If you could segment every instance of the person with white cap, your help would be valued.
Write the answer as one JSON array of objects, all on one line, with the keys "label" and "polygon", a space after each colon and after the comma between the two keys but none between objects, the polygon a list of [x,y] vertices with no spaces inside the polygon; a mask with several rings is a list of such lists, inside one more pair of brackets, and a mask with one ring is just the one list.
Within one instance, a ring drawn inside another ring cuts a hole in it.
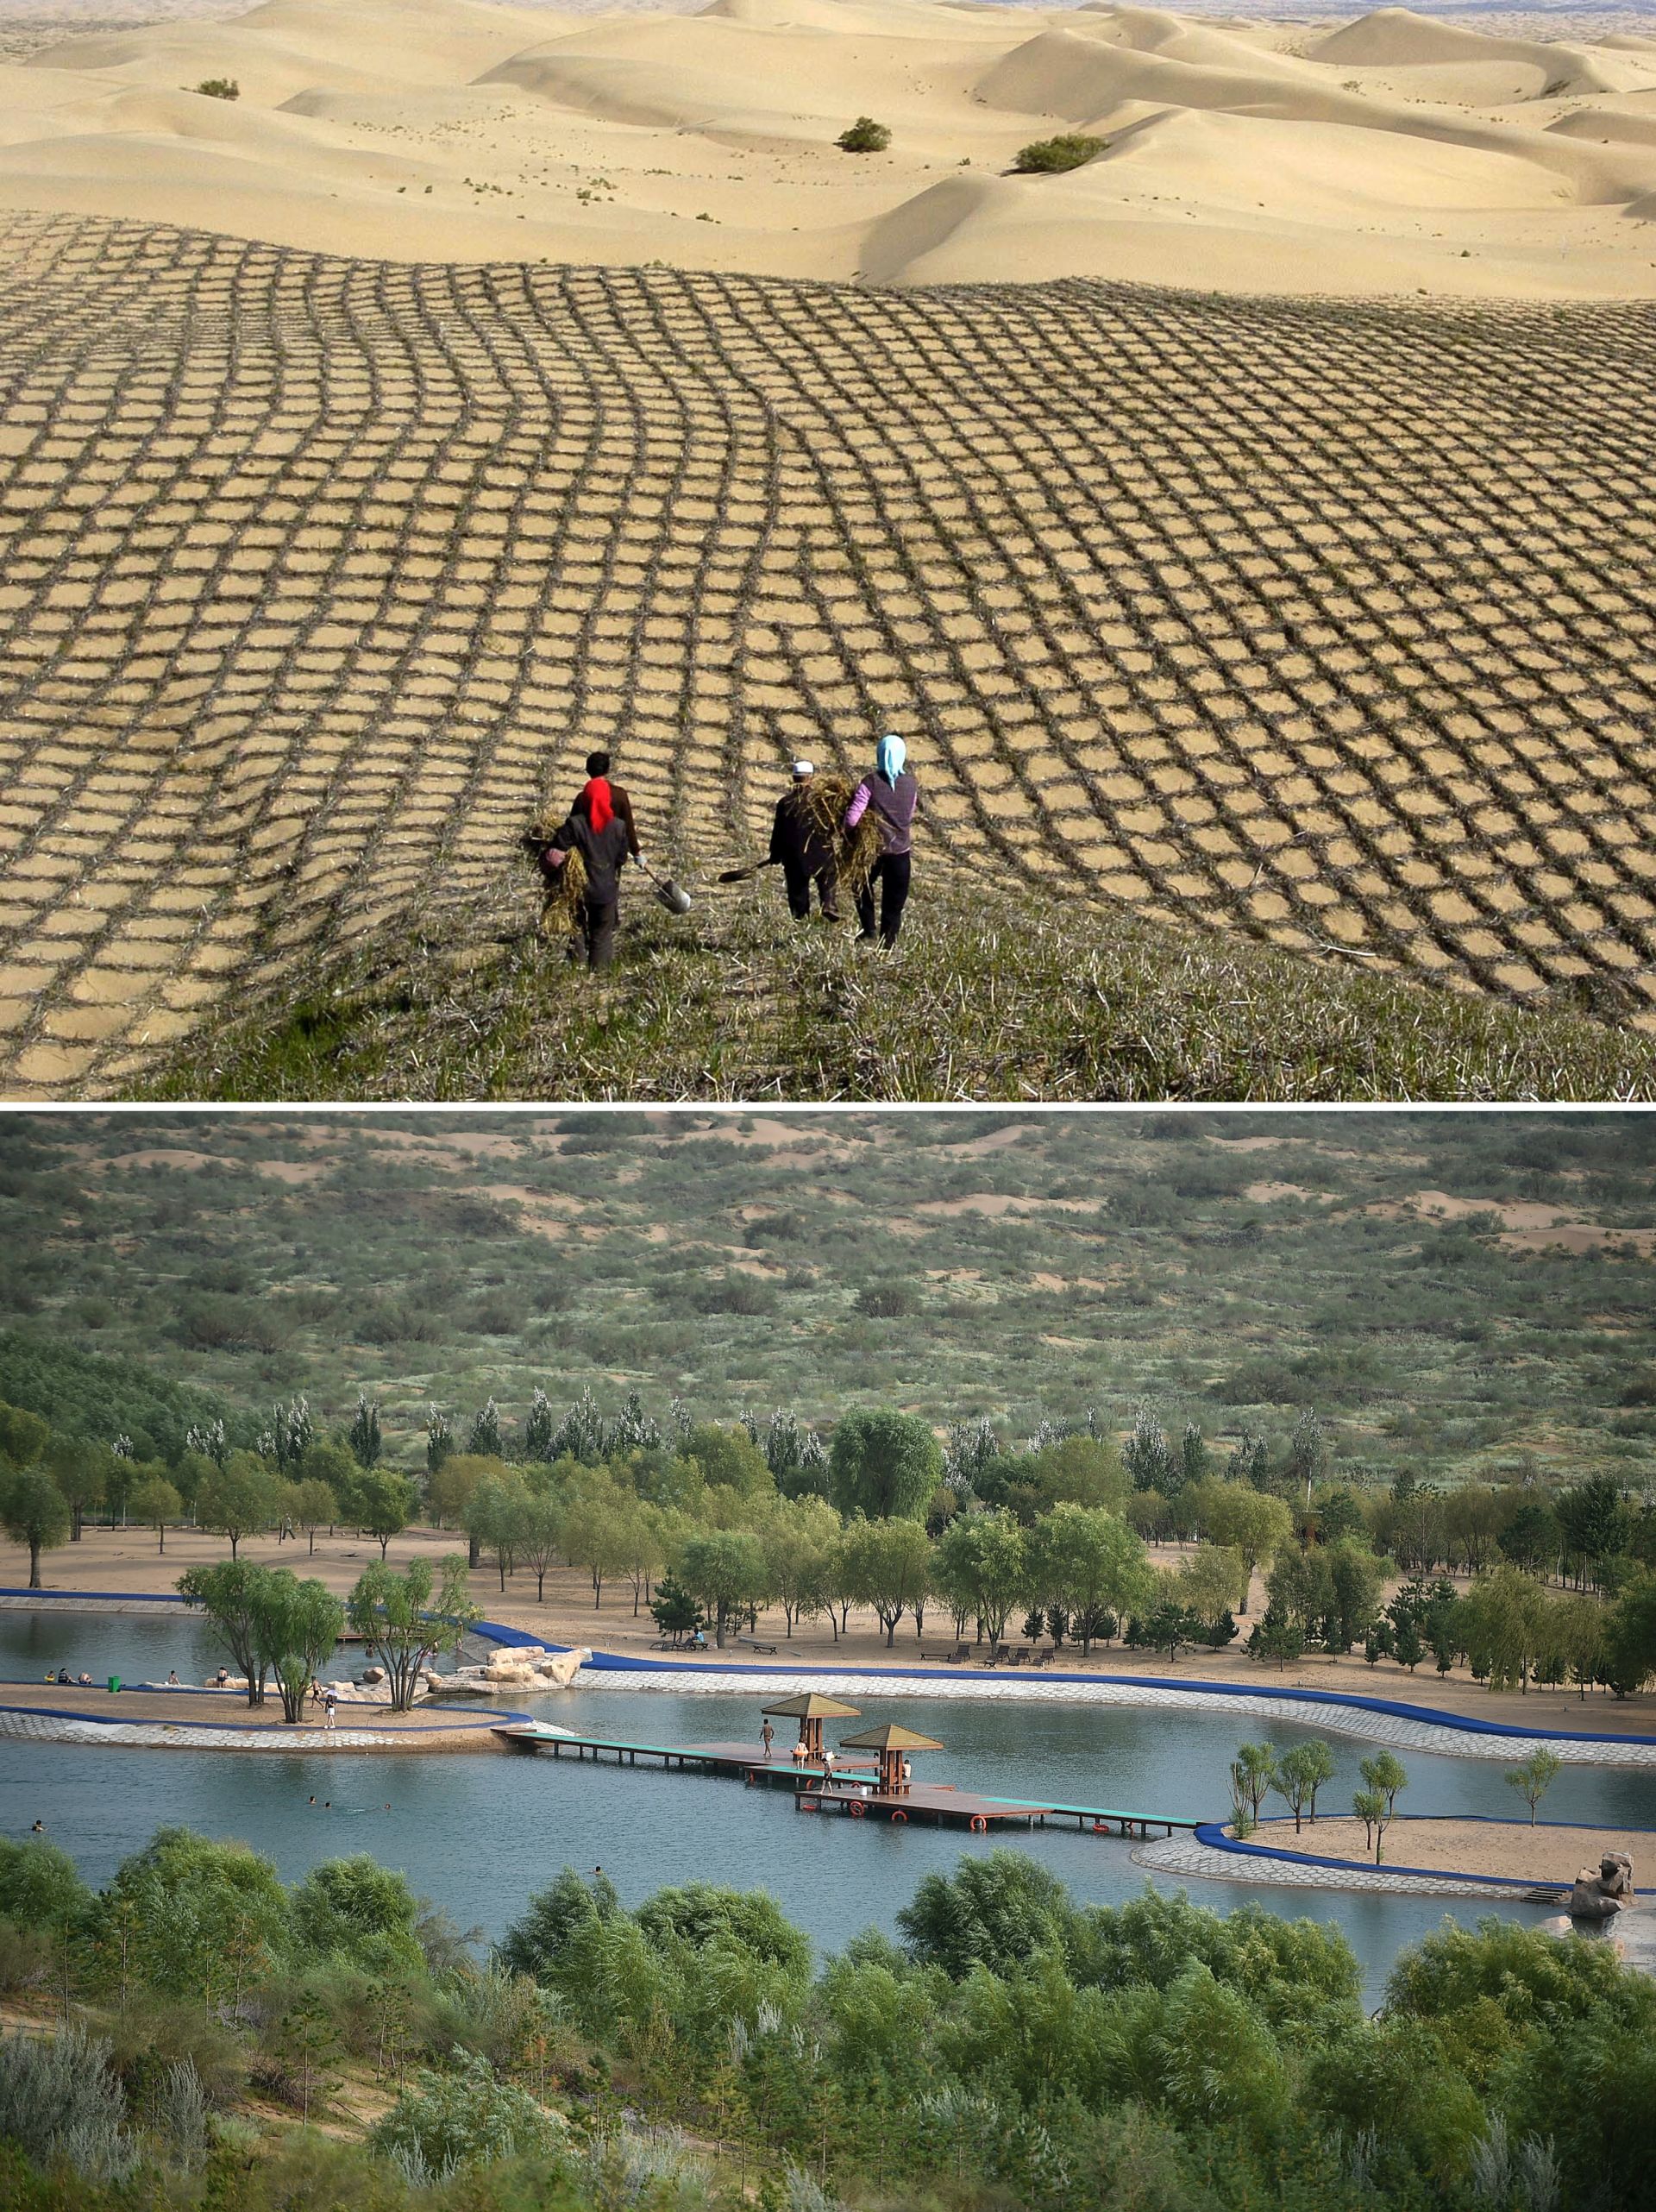
[{"label": "person with white cap", "polygon": [[844,819],[846,831],[853,830],[870,810],[880,833],[881,850],[856,897],[860,942],[872,942],[876,935],[874,889],[876,881],[881,886],[878,938],[888,949],[896,944],[910,888],[912,864],[912,829],[919,802],[917,780],[906,768],[906,745],[901,737],[888,732],[877,742],[875,769],[858,783]]},{"label": "person with white cap", "polygon": [[815,764],[806,758],[794,761],[791,784],[778,802],[775,812],[768,864],[781,867],[790,912],[797,921],[807,920],[811,911],[811,884],[815,880],[823,919],[832,921],[840,919],[837,900],[837,867],[831,820],[824,820],[811,802]]}]

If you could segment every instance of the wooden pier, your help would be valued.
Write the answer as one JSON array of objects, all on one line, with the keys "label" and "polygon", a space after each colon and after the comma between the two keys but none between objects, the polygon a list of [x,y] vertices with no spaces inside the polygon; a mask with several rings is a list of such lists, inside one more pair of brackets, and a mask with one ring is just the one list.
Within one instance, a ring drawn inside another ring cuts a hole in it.
[{"label": "wooden pier", "polygon": [[657,1744],[556,1731],[530,1722],[502,1724],[491,1731],[516,1750],[549,1750],[560,1758],[567,1753],[580,1760],[612,1757],[619,1766],[658,1761],[662,1767],[743,1779],[746,1786],[787,1789],[800,1813],[837,1813],[851,1819],[877,1819],[889,1824],[958,1826],[977,1833],[1019,1824],[1028,1829],[1074,1820],[1079,1832],[1125,1838],[1195,1830],[1201,1823],[1195,1819],[1009,1799],[964,1791],[945,1783],[913,1783],[896,1790],[883,1789],[864,1777],[878,1774],[877,1760],[837,1756],[831,1771],[822,1762],[759,1753],[743,1744]]}]

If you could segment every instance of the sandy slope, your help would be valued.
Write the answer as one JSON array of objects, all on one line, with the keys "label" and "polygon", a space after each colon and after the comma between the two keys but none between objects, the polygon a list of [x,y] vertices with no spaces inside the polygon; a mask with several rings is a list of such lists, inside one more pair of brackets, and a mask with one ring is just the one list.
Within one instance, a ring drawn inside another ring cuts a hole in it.
[{"label": "sandy slope", "polygon": [[[394,260],[568,260],[929,284],[1101,274],[1236,290],[1608,298],[1656,294],[1656,41],[1628,31],[1571,40],[1493,34],[1391,8],[1339,26],[1206,21],[1147,9],[963,7],[944,0],[716,0],[694,16],[486,6],[472,0],[272,0],[229,22],[185,18],[64,41],[0,69],[0,205],[126,216]],[[1064,177],[1008,174],[1018,148],[1063,129],[1105,140],[1099,159]],[[863,111],[892,129],[888,154],[853,158],[833,141]],[[234,104],[185,90],[216,77],[240,85]]]}]

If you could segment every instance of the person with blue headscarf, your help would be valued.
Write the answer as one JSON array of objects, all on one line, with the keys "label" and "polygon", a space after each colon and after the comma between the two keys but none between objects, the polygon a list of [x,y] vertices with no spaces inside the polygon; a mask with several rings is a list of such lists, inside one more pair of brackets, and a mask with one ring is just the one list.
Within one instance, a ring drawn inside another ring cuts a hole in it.
[{"label": "person with blue headscarf", "polygon": [[881,884],[878,937],[888,949],[896,943],[911,884],[913,825],[919,803],[917,780],[906,768],[906,751],[903,738],[889,732],[877,742],[875,772],[859,782],[847,810],[844,827],[850,832],[870,814],[879,829],[881,849],[856,897],[860,942],[871,942],[875,937],[875,884]]}]

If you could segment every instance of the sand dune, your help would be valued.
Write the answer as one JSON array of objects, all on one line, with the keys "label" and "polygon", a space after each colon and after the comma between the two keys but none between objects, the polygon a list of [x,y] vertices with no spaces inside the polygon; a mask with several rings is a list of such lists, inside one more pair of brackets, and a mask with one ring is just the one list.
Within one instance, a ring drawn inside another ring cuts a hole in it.
[{"label": "sand dune", "polygon": [[[698,14],[592,14],[463,0],[273,0],[229,21],[189,19],[67,39],[0,71],[0,205],[136,217],[361,256],[638,263],[900,284],[1113,276],[1246,291],[1594,298],[1656,295],[1656,259],[1647,221],[1656,189],[1656,41],[1631,32],[1554,41],[1384,9],[1339,26],[1206,19],[1096,1],[1067,10],[950,4],[948,0],[713,0]],[[1011,173],[1019,148],[1068,128],[1106,141],[1085,169],[1056,177]],[[859,112],[888,125],[889,151],[856,158],[834,142]],[[188,89],[220,77],[238,84],[235,104]]]}]

